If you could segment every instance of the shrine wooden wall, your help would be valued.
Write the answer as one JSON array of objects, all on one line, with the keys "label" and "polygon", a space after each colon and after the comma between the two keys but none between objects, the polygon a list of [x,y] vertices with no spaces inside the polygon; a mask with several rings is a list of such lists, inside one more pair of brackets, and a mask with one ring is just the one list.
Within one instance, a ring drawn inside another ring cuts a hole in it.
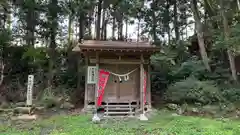
[{"label": "shrine wooden wall", "polygon": [[[136,68],[138,68],[133,74],[130,79],[130,82],[126,82],[122,84],[119,82],[119,78],[117,77],[113,77],[113,76],[109,78],[109,81],[106,87],[106,92],[104,95],[104,102],[106,101],[110,101],[115,97],[113,96],[118,97],[120,103],[124,101],[129,102],[128,100],[140,100],[140,73],[139,66],[140,68],[141,59],[139,55],[128,55],[110,54],[102,53],[104,54],[99,54],[99,61],[103,63],[99,63],[99,69],[103,69],[120,74],[126,73]],[[86,82],[85,87],[86,87],[85,92],[86,90],[85,97],[85,105],[89,104],[90,103],[94,103],[96,94],[95,93],[95,84],[87,84]],[[96,66],[96,55],[91,53],[87,55],[86,60],[86,66]],[[147,55],[148,59],[145,59],[144,70],[148,72],[149,57]],[[147,92],[147,101],[149,101],[150,96],[150,92]],[[120,100],[121,96],[126,98],[121,98],[124,100]],[[149,86],[147,91],[151,89],[150,86]],[[107,61],[110,60],[112,61]],[[146,83],[149,84],[151,83]]]}]

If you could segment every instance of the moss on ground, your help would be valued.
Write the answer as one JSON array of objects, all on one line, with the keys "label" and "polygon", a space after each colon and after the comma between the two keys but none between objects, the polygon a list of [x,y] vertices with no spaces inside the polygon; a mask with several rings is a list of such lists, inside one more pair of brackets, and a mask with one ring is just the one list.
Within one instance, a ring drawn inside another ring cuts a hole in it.
[{"label": "moss on ground", "polygon": [[240,121],[234,120],[222,120],[203,118],[198,117],[182,116],[172,116],[171,113],[161,111],[150,119],[150,120],[145,122],[139,121],[135,119],[121,120],[105,120],[100,123],[96,124],[91,122],[91,117],[87,115],[71,116],[55,116],[48,119],[35,121],[35,122],[24,123],[16,125],[0,125],[0,135],[44,135],[48,134],[53,135],[240,135]]}]

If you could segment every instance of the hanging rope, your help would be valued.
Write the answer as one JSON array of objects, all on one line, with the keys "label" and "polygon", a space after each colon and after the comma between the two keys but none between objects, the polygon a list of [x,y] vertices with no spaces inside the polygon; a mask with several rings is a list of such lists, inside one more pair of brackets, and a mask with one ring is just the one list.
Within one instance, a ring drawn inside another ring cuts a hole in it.
[{"label": "hanging rope", "polygon": [[108,71],[109,73],[118,77],[119,77],[119,81],[122,81],[121,77],[124,77],[124,80],[127,81],[129,80],[129,75],[138,69],[138,68],[135,69],[127,73],[123,74],[119,74]]}]

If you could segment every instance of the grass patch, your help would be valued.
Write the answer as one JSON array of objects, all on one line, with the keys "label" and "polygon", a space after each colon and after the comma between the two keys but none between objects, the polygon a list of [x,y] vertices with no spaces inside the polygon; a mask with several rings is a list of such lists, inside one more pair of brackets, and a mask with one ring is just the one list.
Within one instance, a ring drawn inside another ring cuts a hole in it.
[{"label": "grass patch", "polygon": [[53,135],[240,135],[240,121],[223,121],[211,119],[197,117],[181,116],[173,116],[168,112],[160,111],[148,121],[144,122],[135,119],[121,120],[117,120],[112,119],[102,121],[101,123],[95,124],[91,122],[91,116],[86,115],[74,116],[55,116],[49,119],[45,120],[39,120],[34,122],[28,123],[23,124],[19,126],[6,126],[0,125],[0,135],[44,135],[48,134]]}]

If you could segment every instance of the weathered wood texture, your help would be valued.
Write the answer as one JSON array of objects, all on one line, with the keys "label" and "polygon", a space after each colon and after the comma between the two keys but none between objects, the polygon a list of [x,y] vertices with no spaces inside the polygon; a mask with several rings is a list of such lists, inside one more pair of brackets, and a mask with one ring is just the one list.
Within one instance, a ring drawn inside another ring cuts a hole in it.
[{"label": "weathered wood texture", "polygon": [[[88,93],[89,93],[88,88],[87,79],[88,81],[88,72],[86,71],[85,74],[85,89],[84,102],[84,108],[86,108],[88,104],[88,96],[89,98]],[[87,68],[89,64],[88,65],[89,61],[88,56],[85,56],[85,62],[86,70],[87,70]]]},{"label": "weathered wood texture", "polygon": [[[150,64],[150,58],[151,54],[161,51],[159,47],[153,46],[147,43],[137,43],[106,41],[84,41],[84,43],[77,46],[78,49],[75,48],[75,51],[80,51],[85,57],[86,61],[86,66],[96,66],[97,70],[102,69],[118,74],[124,74],[136,69],[134,72],[129,75],[129,79],[125,81],[123,76],[120,81],[119,77],[112,74],[110,75],[106,86],[104,95],[103,102],[108,103],[126,103],[135,102],[138,104],[140,101],[140,107],[142,112],[145,106],[143,103],[144,99],[143,78],[145,70],[147,73],[147,102],[151,108],[151,85],[150,72],[151,72],[149,64]],[[89,84],[85,83],[85,108],[88,104],[93,103],[96,105],[97,97],[97,85],[93,84]],[[98,71],[96,77],[98,78]],[[86,81],[87,79],[87,72],[86,74]]]},{"label": "weathered wood texture", "polygon": [[151,103],[151,68],[150,63],[147,68],[148,69],[147,72],[147,100],[149,109],[151,109],[152,108]]},{"label": "weathered wood texture", "polygon": [[[95,91],[95,105],[97,108],[97,104],[98,92],[98,82],[99,76],[97,71],[96,73],[96,78]],[[97,59],[96,64],[96,69],[98,72],[99,68],[99,55],[100,54],[96,53],[96,61]]]},{"label": "weathered wood texture", "polygon": [[148,42],[131,42],[113,41],[100,41],[92,40],[88,40],[76,45],[73,49],[73,51],[78,52],[87,52],[94,51],[92,52],[99,51],[112,52],[110,51],[118,52],[150,52],[148,53],[156,52],[160,51],[160,48],[154,45],[152,45]]}]

